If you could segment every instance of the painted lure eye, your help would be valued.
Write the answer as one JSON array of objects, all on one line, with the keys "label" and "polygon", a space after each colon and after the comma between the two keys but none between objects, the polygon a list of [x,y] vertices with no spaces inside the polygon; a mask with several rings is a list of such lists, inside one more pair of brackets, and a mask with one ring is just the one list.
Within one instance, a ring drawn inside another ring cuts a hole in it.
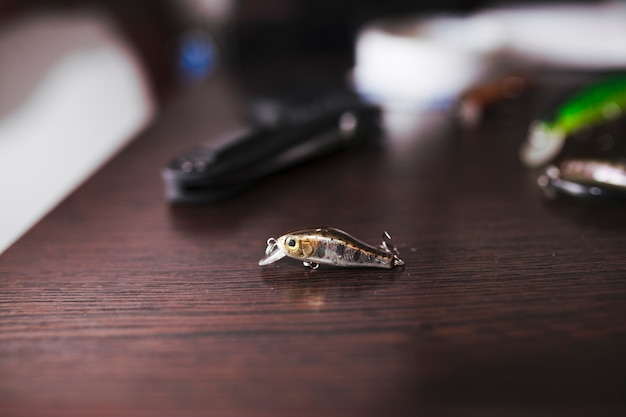
[{"label": "painted lure eye", "polygon": [[296,241],[293,237],[288,237],[286,241],[286,245],[291,248],[295,248],[297,246],[297,242]]}]

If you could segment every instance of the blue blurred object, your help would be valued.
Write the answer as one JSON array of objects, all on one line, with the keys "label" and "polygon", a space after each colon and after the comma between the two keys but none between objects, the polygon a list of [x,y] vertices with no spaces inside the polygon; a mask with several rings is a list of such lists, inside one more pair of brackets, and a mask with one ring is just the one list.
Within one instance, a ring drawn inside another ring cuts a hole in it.
[{"label": "blue blurred object", "polygon": [[192,82],[198,82],[207,79],[215,69],[217,62],[217,50],[214,43],[208,34],[200,32],[191,32],[184,35],[181,39],[178,58],[178,69],[180,78],[185,81]]}]

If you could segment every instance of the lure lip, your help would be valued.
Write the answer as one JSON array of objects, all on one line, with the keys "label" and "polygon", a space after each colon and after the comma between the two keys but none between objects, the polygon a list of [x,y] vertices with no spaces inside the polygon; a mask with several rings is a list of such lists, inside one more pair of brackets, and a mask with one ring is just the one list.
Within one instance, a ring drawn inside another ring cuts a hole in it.
[{"label": "lure lip", "polygon": [[257,262],[261,266],[269,265],[277,261],[288,255],[287,254],[278,243],[275,238],[269,238],[267,241],[267,245],[264,257]]},{"label": "lure lip", "polygon": [[565,140],[565,135],[558,129],[552,128],[544,122],[534,122],[531,126],[529,130],[528,138],[522,146],[520,153],[520,158],[525,165],[532,168],[539,167],[548,163],[556,157],[563,147]]}]

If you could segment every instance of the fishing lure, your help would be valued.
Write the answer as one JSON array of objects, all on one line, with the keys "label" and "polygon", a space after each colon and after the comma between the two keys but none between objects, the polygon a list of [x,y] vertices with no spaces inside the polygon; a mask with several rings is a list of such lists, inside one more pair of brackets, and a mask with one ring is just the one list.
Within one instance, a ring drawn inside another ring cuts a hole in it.
[{"label": "fishing lure", "polygon": [[373,267],[391,269],[395,267],[404,265],[404,261],[400,260],[398,250],[387,241],[391,238],[387,232],[383,233],[385,238],[379,247],[375,247],[362,242],[342,231],[334,228],[319,228],[303,229],[290,232],[278,238],[268,238],[265,256],[258,262],[261,266],[271,264],[286,256],[302,261],[304,266],[316,269],[322,264],[344,267]]},{"label": "fishing lure", "polygon": [[557,156],[561,150],[568,136],[579,131],[584,128],[617,118],[626,112],[626,75],[606,78],[575,96],[558,110],[552,121],[536,121],[531,125],[528,137],[521,149],[520,156],[522,161],[529,167],[536,167],[546,164]]},{"label": "fishing lure", "polygon": [[558,165],[552,165],[545,169],[545,173],[538,178],[537,183],[548,199],[554,199],[559,194],[591,201],[626,201],[626,164],[619,162],[579,159],[566,159]]}]

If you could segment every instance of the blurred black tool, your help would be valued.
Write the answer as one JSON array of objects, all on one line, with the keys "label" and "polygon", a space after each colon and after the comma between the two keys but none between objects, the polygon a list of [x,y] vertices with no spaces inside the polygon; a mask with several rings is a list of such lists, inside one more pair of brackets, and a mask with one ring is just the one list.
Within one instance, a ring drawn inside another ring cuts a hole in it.
[{"label": "blurred black tool", "polygon": [[186,204],[215,202],[231,196],[247,188],[265,176],[334,151],[360,144],[364,144],[380,135],[380,109],[364,102],[353,93],[340,91],[295,104],[289,102],[267,103],[257,107],[257,126],[238,134],[219,147],[201,146],[172,159],[162,171],[166,197],[170,202]]}]

